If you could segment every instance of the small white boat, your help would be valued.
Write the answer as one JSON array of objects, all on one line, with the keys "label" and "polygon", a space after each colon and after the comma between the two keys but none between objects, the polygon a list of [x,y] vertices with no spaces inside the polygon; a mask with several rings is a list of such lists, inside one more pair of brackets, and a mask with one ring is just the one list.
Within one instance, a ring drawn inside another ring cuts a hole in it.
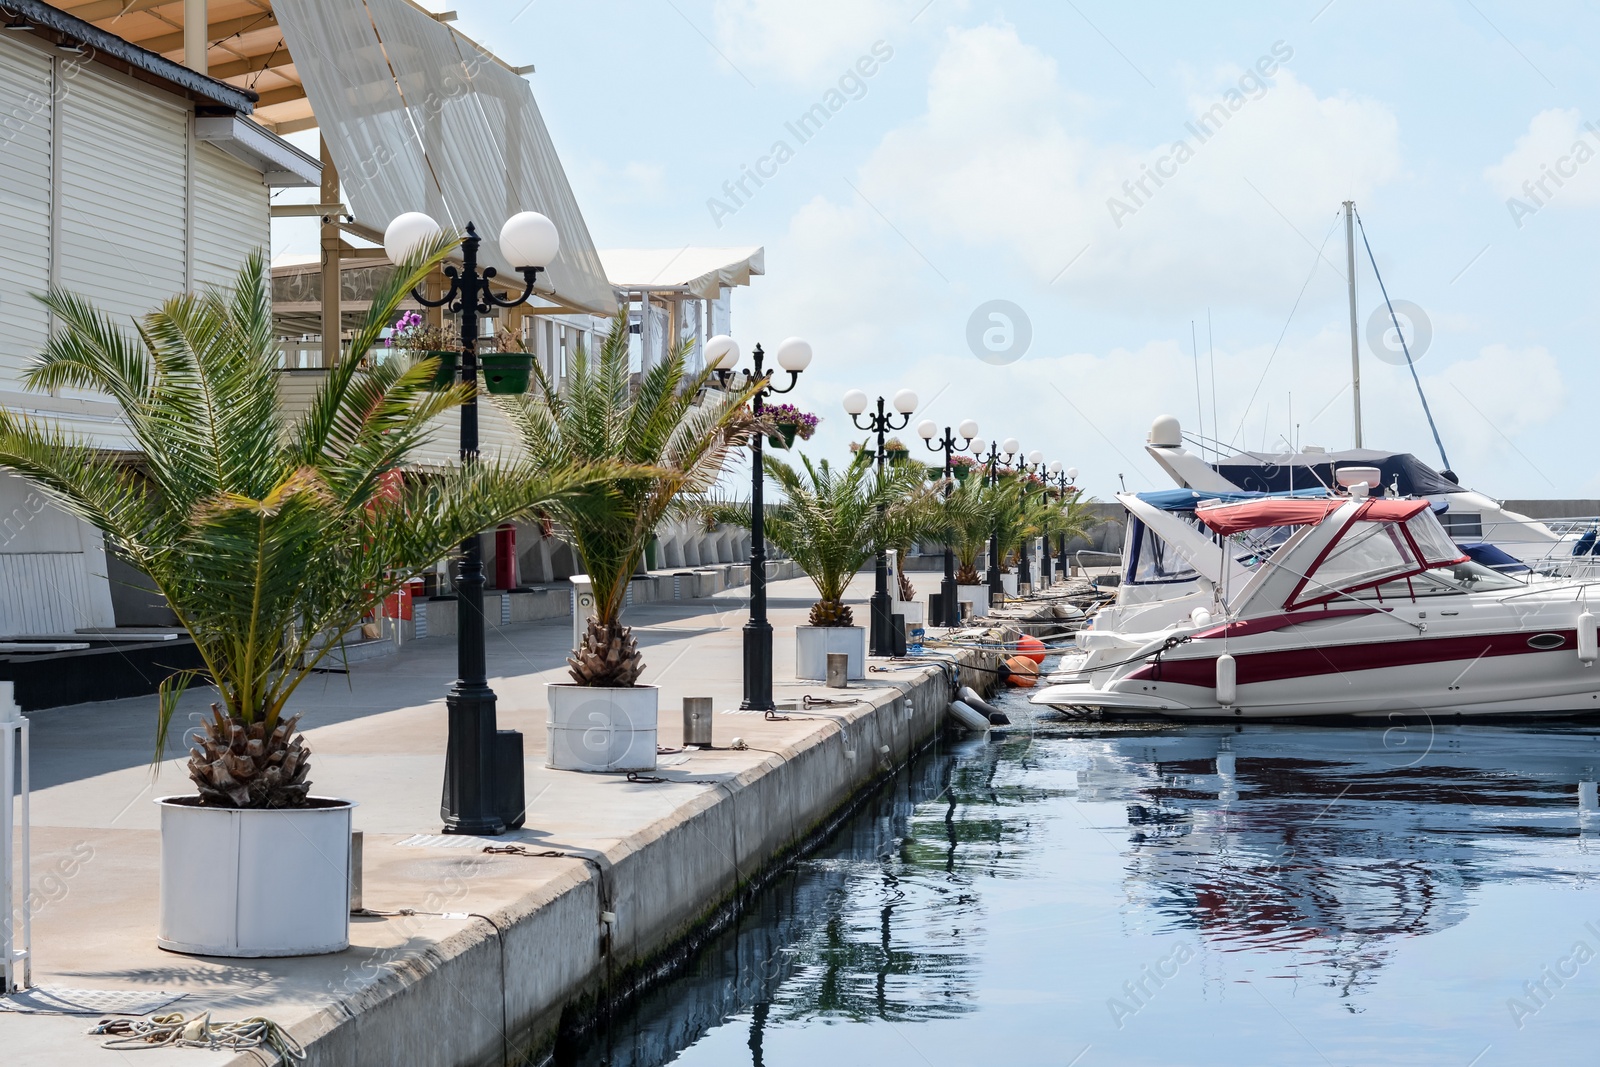
[{"label": "small white boat", "polygon": [[[1596,621],[1586,605],[1590,582],[1545,579],[1530,583],[1472,562],[1450,538],[1426,500],[1370,499],[1359,485],[1352,496],[1264,499],[1199,508],[1194,514],[1203,528],[1184,533],[1179,520],[1143,515],[1190,565],[1212,556],[1216,566],[1201,578],[1215,599],[1210,610],[1197,603],[1185,624],[1168,628],[1175,604],[1165,606],[1163,625],[1142,632],[1093,629],[1079,637],[1086,654],[1031,697],[1033,702],[1073,712],[1154,714],[1177,718],[1280,718],[1417,715],[1491,716],[1577,714],[1600,710],[1600,671],[1596,671]],[[1270,546],[1270,555],[1254,552],[1250,545]]]}]

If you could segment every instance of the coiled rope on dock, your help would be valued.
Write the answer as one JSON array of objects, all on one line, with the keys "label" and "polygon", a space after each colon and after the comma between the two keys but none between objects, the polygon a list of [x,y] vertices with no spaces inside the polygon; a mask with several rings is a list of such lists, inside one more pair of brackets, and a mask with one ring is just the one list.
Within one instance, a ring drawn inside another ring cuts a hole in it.
[{"label": "coiled rope on dock", "polygon": [[208,1011],[191,1017],[175,1012],[146,1019],[103,1019],[89,1032],[94,1035],[109,1035],[113,1038],[102,1045],[107,1049],[129,1050],[168,1047],[237,1051],[265,1048],[277,1054],[283,1062],[306,1060],[305,1049],[282,1025],[264,1017],[253,1017],[236,1021],[213,1021]]}]

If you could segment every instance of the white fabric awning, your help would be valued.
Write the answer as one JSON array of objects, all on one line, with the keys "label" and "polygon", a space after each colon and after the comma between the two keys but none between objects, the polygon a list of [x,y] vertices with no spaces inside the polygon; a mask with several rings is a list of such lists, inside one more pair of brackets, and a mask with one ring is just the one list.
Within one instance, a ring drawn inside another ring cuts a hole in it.
[{"label": "white fabric awning", "polygon": [[749,285],[752,276],[764,274],[764,248],[760,246],[726,248],[689,246],[675,249],[605,249],[598,253],[611,285],[624,290],[676,290],[703,299],[716,299],[724,288]]},{"label": "white fabric awning", "polygon": [[469,40],[405,0],[274,0],[273,9],[358,222],[379,233],[403,211],[425,211],[448,228],[461,230],[471,221],[483,241],[480,258],[510,280],[515,273],[499,252],[497,238],[506,217],[518,210],[535,210],[552,218],[560,236],[560,253],[539,279],[538,291],[564,306],[601,315],[615,314],[616,300],[528,84]]}]

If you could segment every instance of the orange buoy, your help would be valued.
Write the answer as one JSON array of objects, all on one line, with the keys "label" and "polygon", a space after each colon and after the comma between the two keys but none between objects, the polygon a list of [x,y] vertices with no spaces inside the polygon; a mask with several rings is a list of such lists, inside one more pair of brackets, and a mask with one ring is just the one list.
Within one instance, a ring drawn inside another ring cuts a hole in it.
[{"label": "orange buoy", "polygon": [[1003,665],[1006,671],[1005,678],[1008,684],[1018,687],[1032,687],[1036,684],[1039,667],[1037,663],[1030,657],[1023,655],[1009,657]]},{"label": "orange buoy", "polygon": [[1025,656],[1036,664],[1042,663],[1046,656],[1046,647],[1040,638],[1030,635],[1021,635],[1015,645],[1020,656]]}]

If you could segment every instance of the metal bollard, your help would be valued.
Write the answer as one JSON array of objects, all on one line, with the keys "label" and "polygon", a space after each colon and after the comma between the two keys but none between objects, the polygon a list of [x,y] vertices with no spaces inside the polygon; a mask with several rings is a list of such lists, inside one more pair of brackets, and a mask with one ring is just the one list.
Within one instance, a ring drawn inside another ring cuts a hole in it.
[{"label": "metal bollard", "polygon": [[826,688],[848,688],[849,656],[845,653],[828,653],[826,657]]},{"label": "metal bollard", "polygon": [[713,699],[709,697],[683,697],[683,747],[713,748]]},{"label": "metal bollard", "polygon": [[364,908],[363,899],[363,871],[364,831],[352,831],[350,847],[349,874],[349,909],[352,914],[362,912]]}]

